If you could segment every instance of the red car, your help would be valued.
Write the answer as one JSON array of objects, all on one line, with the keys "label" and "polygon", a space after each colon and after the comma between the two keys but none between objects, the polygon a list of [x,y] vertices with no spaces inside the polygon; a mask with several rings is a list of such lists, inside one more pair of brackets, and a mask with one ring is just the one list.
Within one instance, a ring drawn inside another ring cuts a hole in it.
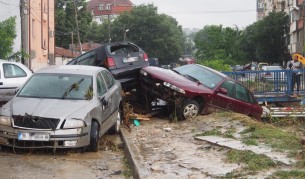
[{"label": "red car", "polygon": [[155,67],[151,66],[142,68],[140,72],[140,79],[142,90],[146,98],[147,99],[151,99],[156,97],[165,101],[172,112],[176,112],[178,119],[185,119],[194,117],[200,113],[204,114],[209,113],[218,108],[248,115],[257,119],[260,120],[263,111],[262,107],[258,104],[253,95],[247,88],[238,82],[219,72],[210,68],[196,64],[190,64],[175,68],[172,70]]}]

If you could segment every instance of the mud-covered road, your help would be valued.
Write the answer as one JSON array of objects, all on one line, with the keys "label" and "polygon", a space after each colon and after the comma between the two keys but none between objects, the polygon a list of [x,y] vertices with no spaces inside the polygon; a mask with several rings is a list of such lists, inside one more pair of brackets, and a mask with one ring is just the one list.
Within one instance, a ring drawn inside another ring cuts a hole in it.
[{"label": "mud-covered road", "polygon": [[119,135],[109,136],[111,135],[103,137],[100,141],[100,148],[98,152],[88,152],[82,153],[76,150],[59,150],[54,153],[53,150],[21,150],[15,152],[11,150],[0,151],[0,178],[7,179],[31,178],[32,179],[49,179],[53,178],[68,179],[72,178],[75,179],[108,178],[116,178],[114,179],[129,178],[125,176],[131,175],[131,174],[127,167],[122,147],[122,143]]}]

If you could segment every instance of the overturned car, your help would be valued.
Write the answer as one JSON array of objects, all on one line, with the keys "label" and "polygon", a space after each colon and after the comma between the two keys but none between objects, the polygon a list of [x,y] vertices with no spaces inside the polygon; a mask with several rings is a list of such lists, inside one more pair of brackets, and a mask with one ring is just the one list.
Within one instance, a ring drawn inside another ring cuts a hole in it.
[{"label": "overturned car", "polygon": [[176,115],[180,119],[185,119],[194,117],[200,113],[204,114],[209,113],[217,109],[227,110],[248,115],[256,119],[260,119],[263,111],[262,107],[259,106],[253,95],[246,87],[225,75],[213,69],[197,64],[190,64],[175,68],[172,70],[155,67],[151,66],[143,68],[140,72],[140,76],[141,88],[146,100],[147,104],[150,105],[152,100],[158,98],[166,101],[170,111]]}]

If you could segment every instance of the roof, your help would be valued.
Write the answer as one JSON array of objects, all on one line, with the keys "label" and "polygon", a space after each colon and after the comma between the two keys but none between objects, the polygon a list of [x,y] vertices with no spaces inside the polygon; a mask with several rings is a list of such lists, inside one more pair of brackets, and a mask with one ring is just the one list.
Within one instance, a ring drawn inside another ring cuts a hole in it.
[{"label": "roof", "polygon": [[74,51],[73,53],[71,50],[70,50],[60,47],[55,47],[55,57],[63,57],[72,58],[76,57],[80,55],[79,52]]},{"label": "roof", "polygon": [[105,68],[101,67],[92,66],[78,65],[52,65],[41,69],[34,73],[47,73],[64,74],[73,74],[88,75],[92,76],[96,74],[99,71],[103,69],[106,70]]},{"label": "roof", "polygon": [[[98,47],[103,46],[101,44],[95,43],[84,43],[80,44],[82,45],[82,51],[89,51]],[[76,46],[76,49],[79,50],[79,46]]]},{"label": "roof", "polygon": [[[129,0],[92,0],[88,2],[88,10],[92,11],[94,15],[94,16],[107,15],[111,15],[120,14],[123,12],[129,11],[132,9],[133,5],[133,3]],[[99,10],[99,5],[101,5],[102,3],[104,6],[108,4],[112,5],[110,10]]]}]

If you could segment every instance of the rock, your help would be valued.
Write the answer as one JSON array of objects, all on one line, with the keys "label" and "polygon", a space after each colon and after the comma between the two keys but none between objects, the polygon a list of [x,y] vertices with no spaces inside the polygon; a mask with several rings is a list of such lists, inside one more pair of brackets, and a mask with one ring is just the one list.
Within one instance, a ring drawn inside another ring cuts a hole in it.
[{"label": "rock", "polygon": [[173,130],[170,128],[164,128],[163,130],[167,132],[171,132]]}]

